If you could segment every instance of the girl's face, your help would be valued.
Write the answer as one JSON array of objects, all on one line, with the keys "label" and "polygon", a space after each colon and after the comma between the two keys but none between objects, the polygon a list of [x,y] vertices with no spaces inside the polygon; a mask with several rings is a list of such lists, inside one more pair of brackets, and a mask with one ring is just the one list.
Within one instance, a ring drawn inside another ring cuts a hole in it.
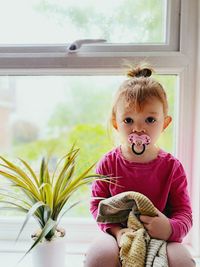
[{"label": "girl's face", "polygon": [[153,97],[145,104],[142,110],[136,111],[135,107],[126,107],[126,102],[122,99],[118,102],[116,113],[116,117],[113,123],[115,128],[119,133],[121,138],[124,145],[130,146],[128,141],[128,137],[131,133],[135,133],[139,135],[146,134],[151,138],[151,142],[148,148],[152,147],[156,142],[161,133],[168,125],[171,121],[171,117],[167,116],[165,117],[163,110],[163,104],[155,97]]}]

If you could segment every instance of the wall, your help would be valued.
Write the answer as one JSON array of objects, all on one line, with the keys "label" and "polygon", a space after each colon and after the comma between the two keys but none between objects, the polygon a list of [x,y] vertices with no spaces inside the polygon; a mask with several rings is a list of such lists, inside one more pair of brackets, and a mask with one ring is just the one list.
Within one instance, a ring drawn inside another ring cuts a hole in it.
[{"label": "wall", "polygon": [[195,112],[193,124],[194,124],[194,130],[193,149],[192,147],[193,153],[193,171],[192,197],[193,207],[193,217],[194,223],[192,233],[193,231],[192,243],[193,241],[193,247],[195,250],[194,254],[198,256],[199,258],[200,254],[200,219],[200,192],[199,194],[200,188],[200,74],[200,20],[200,2],[198,1],[198,35],[197,42],[196,65],[196,83],[195,106]]}]

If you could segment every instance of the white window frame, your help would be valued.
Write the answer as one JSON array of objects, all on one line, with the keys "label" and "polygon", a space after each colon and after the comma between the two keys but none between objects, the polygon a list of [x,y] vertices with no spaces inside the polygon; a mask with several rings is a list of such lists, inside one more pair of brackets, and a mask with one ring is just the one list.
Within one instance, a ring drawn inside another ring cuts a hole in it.
[{"label": "white window frame", "polygon": [[[198,33],[197,21],[200,10],[198,0],[169,0],[168,11],[169,22],[167,27],[168,32],[166,44],[162,45],[131,45],[109,44],[85,45],[78,53],[68,53],[67,46],[60,45],[50,46],[18,46],[0,47],[0,75],[101,75],[117,75],[121,74],[121,67],[124,60],[136,62],[146,60],[155,66],[157,72],[161,74],[169,73],[179,75],[179,89],[180,87],[179,102],[178,135],[176,155],[184,165],[189,177],[189,190],[191,194],[194,211],[194,226],[188,238],[188,243],[192,246],[194,255],[200,256],[200,196],[199,181],[200,174],[199,165],[200,153],[197,148],[197,143],[200,147],[200,128],[199,121],[200,109],[198,106],[198,100],[200,96],[199,88],[200,84],[197,73],[197,64],[200,64],[200,58],[197,59],[197,37],[200,31]],[[1,227],[2,220],[0,218],[0,229],[7,229]]]}]

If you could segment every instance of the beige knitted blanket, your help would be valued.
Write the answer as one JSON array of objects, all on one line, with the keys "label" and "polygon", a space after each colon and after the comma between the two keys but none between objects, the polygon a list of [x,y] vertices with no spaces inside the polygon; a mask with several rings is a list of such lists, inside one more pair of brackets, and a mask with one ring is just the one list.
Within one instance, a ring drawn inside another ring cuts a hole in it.
[{"label": "beige knitted blanket", "polygon": [[140,222],[139,217],[140,215],[157,216],[157,212],[156,209],[152,203],[147,197],[142,194],[132,191],[128,191],[100,201],[98,210],[97,221],[103,223],[123,223],[127,221],[127,227],[135,231],[127,232],[123,234],[121,238],[120,251],[120,258],[122,263],[122,267],[164,267],[168,267],[168,264],[166,252],[166,241],[150,238],[142,223]]}]

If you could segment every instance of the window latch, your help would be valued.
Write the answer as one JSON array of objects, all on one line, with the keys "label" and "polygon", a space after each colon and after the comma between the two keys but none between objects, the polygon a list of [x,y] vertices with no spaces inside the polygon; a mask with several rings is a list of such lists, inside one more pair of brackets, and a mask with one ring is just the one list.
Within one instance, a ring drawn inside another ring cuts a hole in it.
[{"label": "window latch", "polygon": [[69,53],[78,52],[80,50],[81,46],[87,44],[102,43],[106,42],[106,40],[104,39],[79,39],[81,40],[77,40],[69,44],[68,48],[67,46],[67,50]]}]

